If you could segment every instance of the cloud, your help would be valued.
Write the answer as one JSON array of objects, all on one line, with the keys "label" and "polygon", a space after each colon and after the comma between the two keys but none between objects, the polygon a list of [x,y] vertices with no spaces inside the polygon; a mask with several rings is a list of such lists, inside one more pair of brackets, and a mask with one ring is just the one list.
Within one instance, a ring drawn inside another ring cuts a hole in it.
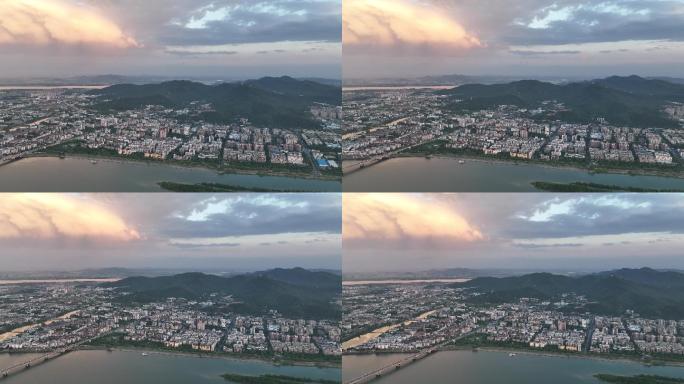
[{"label": "cloud", "polygon": [[46,194],[9,194],[2,196],[0,207],[0,239],[10,240],[15,239],[36,239],[40,240],[61,239],[84,239],[125,242],[141,239],[137,230],[128,225],[120,216],[101,205],[90,200],[80,198],[70,195]]},{"label": "cloud", "polygon": [[255,235],[268,235],[288,232],[297,233],[312,232],[341,233],[340,195],[335,193],[297,193],[293,194],[240,194],[214,195],[186,205],[177,209],[163,227],[157,229],[168,236],[176,238],[215,237]]},{"label": "cloud", "polygon": [[174,15],[159,28],[160,41],[165,44],[176,45],[208,45],[310,41],[329,42],[339,42],[341,33],[340,0],[326,0],[312,1],[300,0],[278,1],[210,1],[195,1],[195,7],[188,9],[184,6],[180,7],[178,14]]},{"label": "cloud", "polygon": [[72,4],[59,0],[2,0],[0,4],[0,45],[18,45],[45,46],[53,44],[72,46],[89,45],[100,47],[130,48],[139,46],[135,39],[125,34],[119,26],[90,7]]},{"label": "cloud", "polygon": [[516,55],[525,56],[530,56],[553,55],[572,55],[582,53],[577,50],[563,50],[559,51],[555,50],[551,51],[544,51],[522,50],[512,50],[509,52]]},{"label": "cloud", "polygon": [[343,240],[376,240],[380,241],[395,240],[438,240],[450,242],[472,242],[484,239],[483,234],[456,211],[436,200],[423,199],[415,195],[385,194],[344,194],[343,199]]},{"label": "cloud", "polygon": [[447,56],[459,55],[465,51],[485,46],[478,38],[469,32],[459,23],[437,8],[404,0],[344,0],[343,5],[343,45],[346,52],[367,52],[382,49],[396,53],[405,53],[414,54],[427,52]]}]

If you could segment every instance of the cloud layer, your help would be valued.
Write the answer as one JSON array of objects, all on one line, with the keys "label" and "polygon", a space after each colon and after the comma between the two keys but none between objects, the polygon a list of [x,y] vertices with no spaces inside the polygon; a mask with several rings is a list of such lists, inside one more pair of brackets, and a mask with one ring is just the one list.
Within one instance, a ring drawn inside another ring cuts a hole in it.
[{"label": "cloud layer", "polygon": [[366,52],[379,49],[396,54],[426,52],[442,55],[458,55],[464,51],[483,46],[478,38],[466,31],[463,26],[447,15],[434,8],[407,0],[348,0],[343,2],[343,42],[346,52]]},{"label": "cloud layer", "polygon": [[79,269],[115,266],[133,268],[141,267],[215,270],[264,269],[276,267],[339,268],[341,261],[341,196],[327,193],[260,194],[256,193],[214,194],[0,194],[0,264],[5,270],[60,269]]},{"label": "cloud layer", "polygon": [[119,26],[93,9],[82,6],[78,6],[59,0],[3,0],[0,4],[0,44],[19,45],[30,45],[47,46],[52,44],[63,45],[77,45],[102,46],[120,48],[137,47],[138,43],[131,37],[125,34]]},{"label": "cloud layer", "polygon": [[[593,78],[602,76],[638,74],[644,76],[684,76],[680,63],[684,58],[684,1],[678,0],[426,0],[401,0],[397,2],[386,0],[354,0],[348,10],[345,2],[344,69],[346,77],[394,77],[451,74],[482,75],[541,76]],[[422,45],[413,40],[428,40],[426,34],[435,40],[430,49],[419,49]],[[375,44],[376,50],[360,48],[371,47],[378,40],[391,45],[392,49],[383,49],[383,44]],[[451,46],[442,44],[446,38],[458,42]],[[426,16],[416,10],[428,10],[433,16]],[[421,20],[430,20],[424,26]],[[404,8],[412,11],[405,15]],[[658,53],[654,47],[662,47]]]},{"label": "cloud layer", "polygon": [[395,244],[413,241],[429,241],[453,243],[478,241],[483,239],[482,233],[457,212],[453,210],[446,209],[438,202],[426,203],[419,198],[410,195],[390,194],[345,194],[343,198],[343,233],[345,242],[351,245],[356,241],[364,242],[371,241],[389,241]]},{"label": "cloud layer", "polygon": [[129,225],[116,213],[99,204],[72,196],[45,194],[9,194],[2,196],[0,207],[0,239],[14,239],[27,242],[31,239],[44,240],[56,239],[73,240],[87,239],[97,241],[107,241],[126,242],[140,239],[140,235],[137,230]]},{"label": "cloud layer", "polygon": [[[425,270],[433,268],[508,268],[593,270],[611,268],[648,266],[662,268],[684,268],[684,262],[679,251],[684,245],[684,194],[543,194],[529,193],[507,194],[432,194],[344,195],[344,268],[353,271],[396,270]],[[452,237],[451,242],[437,241],[415,241],[433,236]]]}]

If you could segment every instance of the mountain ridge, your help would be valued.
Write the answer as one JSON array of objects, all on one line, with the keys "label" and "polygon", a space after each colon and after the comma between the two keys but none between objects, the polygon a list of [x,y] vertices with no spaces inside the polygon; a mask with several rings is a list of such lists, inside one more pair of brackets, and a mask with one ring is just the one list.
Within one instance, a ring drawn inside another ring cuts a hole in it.
[{"label": "mountain ridge", "polygon": [[527,297],[532,297],[545,300],[559,299],[563,294],[570,293],[586,296],[589,301],[585,309],[601,315],[622,315],[628,310],[634,310],[642,315],[670,319],[684,319],[684,274],[679,272],[659,271],[650,268],[632,269],[625,268],[621,269],[573,277],[548,273],[536,273],[519,276],[497,278],[487,277],[476,278],[466,282],[451,284],[455,287],[473,288],[482,291],[482,295],[476,296],[473,300],[480,303],[500,303]]},{"label": "mountain ridge", "polygon": [[341,284],[339,275],[327,272],[313,272],[303,269],[278,269],[253,273],[225,277],[197,272],[190,272],[168,276],[146,277],[142,276],[130,277],[118,281],[101,284],[102,287],[111,288],[126,294],[121,297],[126,302],[146,303],[163,300],[172,297],[194,300],[206,299],[213,293],[231,295],[243,303],[230,308],[236,312],[248,314],[264,314],[271,310],[276,310],[287,316],[310,318],[338,318],[341,310],[334,303],[341,295]]}]

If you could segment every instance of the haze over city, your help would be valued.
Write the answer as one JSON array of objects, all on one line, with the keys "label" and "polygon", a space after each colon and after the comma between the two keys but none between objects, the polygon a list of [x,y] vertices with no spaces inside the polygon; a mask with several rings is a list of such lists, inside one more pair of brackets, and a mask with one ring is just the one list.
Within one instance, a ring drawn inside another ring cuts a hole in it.
[{"label": "haze over city", "polygon": [[682,77],[681,63],[684,58],[684,1],[672,0],[605,1],[601,0],[527,0],[514,2],[502,0],[351,0],[343,2],[344,79],[457,74],[533,77],[548,76],[572,78],[590,78],[617,75],[665,76]]},{"label": "haze over city", "polygon": [[107,74],[182,77],[214,77],[218,80],[240,79],[274,75],[339,78],[341,54],[341,0],[299,1],[233,1],[186,0],[182,1],[154,0],[150,1],[112,0],[1,0],[0,5],[0,54],[3,58],[0,68],[1,78],[34,77],[64,77]]},{"label": "haze over city", "polygon": [[29,271],[74,270],[109,267],[239,271],[260,270],[281,267],[340,269],[341,223],[339,194],[245,194],[224,195],[198,194],[5,194],[0,199],[0,263],[4,271]]},{"label": "haze over city", "polygon": [[345,272],[421,271],[450,268],[494,268],[501,269],[598,271],[627,267],[636,268],[646,266],[654,268],[679,269],[684,268],[679,250],[684,244],[684,227],[680,221],[683,213],[682,194],[578,194],[574,195],[518,194],[350,194],[343,195],[343,268]]}]

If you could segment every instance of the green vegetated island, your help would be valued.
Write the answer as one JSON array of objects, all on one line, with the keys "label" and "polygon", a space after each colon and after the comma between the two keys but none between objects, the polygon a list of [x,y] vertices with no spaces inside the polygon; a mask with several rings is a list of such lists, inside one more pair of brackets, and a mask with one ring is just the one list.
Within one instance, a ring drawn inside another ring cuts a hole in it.
[{"label": "green vegetated island", "polygon": [[302,192],[304,191],[292,190],[283,190],[255,187],[246,187],[235,185],[219,183],[201,183],[193,184],[173,182],[161,182],[157,184],[165,190],[176,192]]},{"label": "green vegetated island", "polygon": [[628,187],[613,185],[609,185],[597,183],[576,182],[570,183],[566,183],[546,182],[538,181],[531,184],[539,190],[550,192],[595,192],[599,193],[606,192],[632,192],[639,193],[662,192],[684,192],[681,190],[668,190],[634,187]]},{"label": "green vegetated island", "polygon": [[227,381],[236,384],[305,384],[309,383],[316,384],[339,384],[340,381],[321,379],[313,379],[290,376],[266,374],[267,375],[254,376],[234,374],[225,374],[221,376]]},{"label": "green vegetated island", "polygon": [[597,374],[593,376],[603,382],[619,384],[684,384],[684,379],[667,377],[654,375],[645,375],[625,376],[606,374]]}]

